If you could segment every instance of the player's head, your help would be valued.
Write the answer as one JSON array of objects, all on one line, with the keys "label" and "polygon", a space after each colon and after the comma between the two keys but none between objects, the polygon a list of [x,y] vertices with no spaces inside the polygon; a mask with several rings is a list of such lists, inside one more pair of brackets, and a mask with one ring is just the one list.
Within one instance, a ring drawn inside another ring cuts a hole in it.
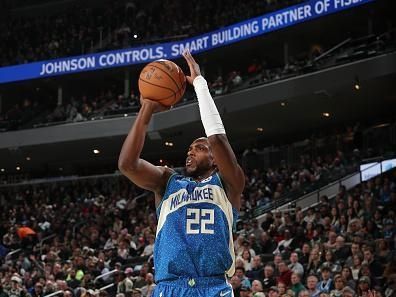
[{"label": "player's head", "polygon": [[193,177],[198,177],[203,176],[209,172],[213,171],[216,167],[208,139],[204,136],[193,141],[189,147],[187,154],[186,163],[185,167],[187,175]]}]

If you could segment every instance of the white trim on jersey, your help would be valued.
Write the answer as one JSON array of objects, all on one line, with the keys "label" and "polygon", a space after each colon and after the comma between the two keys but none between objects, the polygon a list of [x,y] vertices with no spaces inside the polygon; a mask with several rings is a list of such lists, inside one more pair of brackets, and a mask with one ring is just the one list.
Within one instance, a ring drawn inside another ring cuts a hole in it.
[{"label": "white trim on jersey", "polygon": [[227,276],[231,277],[235,271],[235,257],[233,237],[233,212],[231,203],[229,201],[223,188],[217,185],[207,184],[204,186],[195,188],[194,191],[198,191],[207,189],[211,189],[214,194],[210,196],[214,199],[196,200],[192,200],[182,201],[176,205],[172,201],[178,196],[187,195],[187,189],[181,189],[175,193],[172,193],[169,197],[162,201],[158,222],[156,235],[158,235],[165,223],[168,215],[176,211],[180,208],[187,205],[193,204],[204,203],[208,203],[213,204],[219,207],[227,218],[228,225],[229,231],[229,251],[232,258],[232,264],[228,271],[226,271]]}]

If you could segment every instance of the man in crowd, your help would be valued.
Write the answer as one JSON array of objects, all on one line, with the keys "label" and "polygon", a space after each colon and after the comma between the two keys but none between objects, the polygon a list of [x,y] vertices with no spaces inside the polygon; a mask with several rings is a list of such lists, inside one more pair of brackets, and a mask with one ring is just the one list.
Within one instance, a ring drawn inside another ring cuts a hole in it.
[{"label": "man in crowd", "polygon": [[321,270],[321,280],[318,284],[317,287],[321,293],[330,293],[330,291],[334,288],[333,284],[333,280],[331,278],[331,270],[329,266],[327,265],[322,265]]},{"label": "man in crowd", "polygon": [[374,257],[373,250],[371,247],[367,247],[364,251],[364,262],[368,264],[371,273],[374,277],[378,277],[382,276],[383,270],[382,266],[379,261],[377,261]]},{"label": "man in crowd", "polygon": [[279,275],[277,279],[277,283],[282,282],[280,283],[284,283],[288,288],[291,284],[291,276],[292,272],[283,260],[278,265]]},{"label": "man in crowd", "polygon": [[253,280],[260,280],[262,279],[263,271],[263,267],[261,258],[259,255],[255,255],[252,260],[251,269],[246,272],[246,276],[252,281]]},{"label": "man in crowd", "polygon": [[156,285],[154,282],[154,278],[152,273],[147,273],[146,278],[146,285],[141,288],[142,296],[145,297],[149,297],[151,296],[154,289]]},{"label": "man in crowd", "polygon": [[304,269],[302,265],[297,261],[299,260],[298,255],[296,252],[292,252],[290,256],[290,263],[288,266],[293,272],[298,274],[301,276],[305,275],[304,274]]},{"label": "man in crowd", "polygon": [[319,296],[321,293],[321,291],[317,288],[318,280],[317,276],[313,275],[309,275],[307,278],[307,289],[309,293],[310,297],[319,297]]},{"label": "man in crowd", "polygon": [[301,277],[298,273],[294,272],[291,275],[291,285],[292,283],[291,289],[294,293],[294,296],[299,296],[299,293],[304,290],[307,290],[301,282]]},{"label": "man in crowd", "polygon": [[276,279],[274,275],[274,269],[272,265],[268,264],[264,267],[264,273],[263,286],[264,290],[268,290],[269,289],[272,287],[276,286]]}]

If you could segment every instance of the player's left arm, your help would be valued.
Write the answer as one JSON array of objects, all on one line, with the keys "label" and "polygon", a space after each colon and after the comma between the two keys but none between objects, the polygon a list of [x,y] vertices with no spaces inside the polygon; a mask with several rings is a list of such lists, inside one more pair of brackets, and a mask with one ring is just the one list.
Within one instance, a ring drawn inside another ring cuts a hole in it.
[{"label": "player's left arm", "polygon": [[209,142],[214,158],[214,159],[219,171],[219,173],[225,185],[228,196],[231,203],[235,208],[239,210],[241,205],[241,195],[244,188],[245,182],[245,177],[243,171],[238,163],[234,153],[228,141],[226,134],[215,134],[208,137]]},{"label": "player's left arm", "polygon": [[201,118],[206,134],[208,138],[212,153],[220,175],[225,185],[228,197],[232,205],[239,210],[240,206],[241,195],[244,188],[245,178],[242,170],[238,163],[234,153],[228,141],[222,121],[208,88],[207,82],[201,75],[199,66],[191,55],[189,51],[186,51],[183,55],[189,65],[191,76],[187,76],[188,82],[194,85],[198,100]]}]

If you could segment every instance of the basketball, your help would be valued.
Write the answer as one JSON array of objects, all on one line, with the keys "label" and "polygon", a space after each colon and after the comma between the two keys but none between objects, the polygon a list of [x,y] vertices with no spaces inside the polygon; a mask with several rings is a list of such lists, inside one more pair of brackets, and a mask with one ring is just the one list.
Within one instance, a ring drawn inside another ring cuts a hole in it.
[{"label": "basketball", "polygon": [[172,106],[180,100],[184,94],[186,87],[186,78],[180,67],[172,61],[161,59],[147,64],[140,73],[138,84],[141,95],[145,98],[157,101],[165,106]]}]

